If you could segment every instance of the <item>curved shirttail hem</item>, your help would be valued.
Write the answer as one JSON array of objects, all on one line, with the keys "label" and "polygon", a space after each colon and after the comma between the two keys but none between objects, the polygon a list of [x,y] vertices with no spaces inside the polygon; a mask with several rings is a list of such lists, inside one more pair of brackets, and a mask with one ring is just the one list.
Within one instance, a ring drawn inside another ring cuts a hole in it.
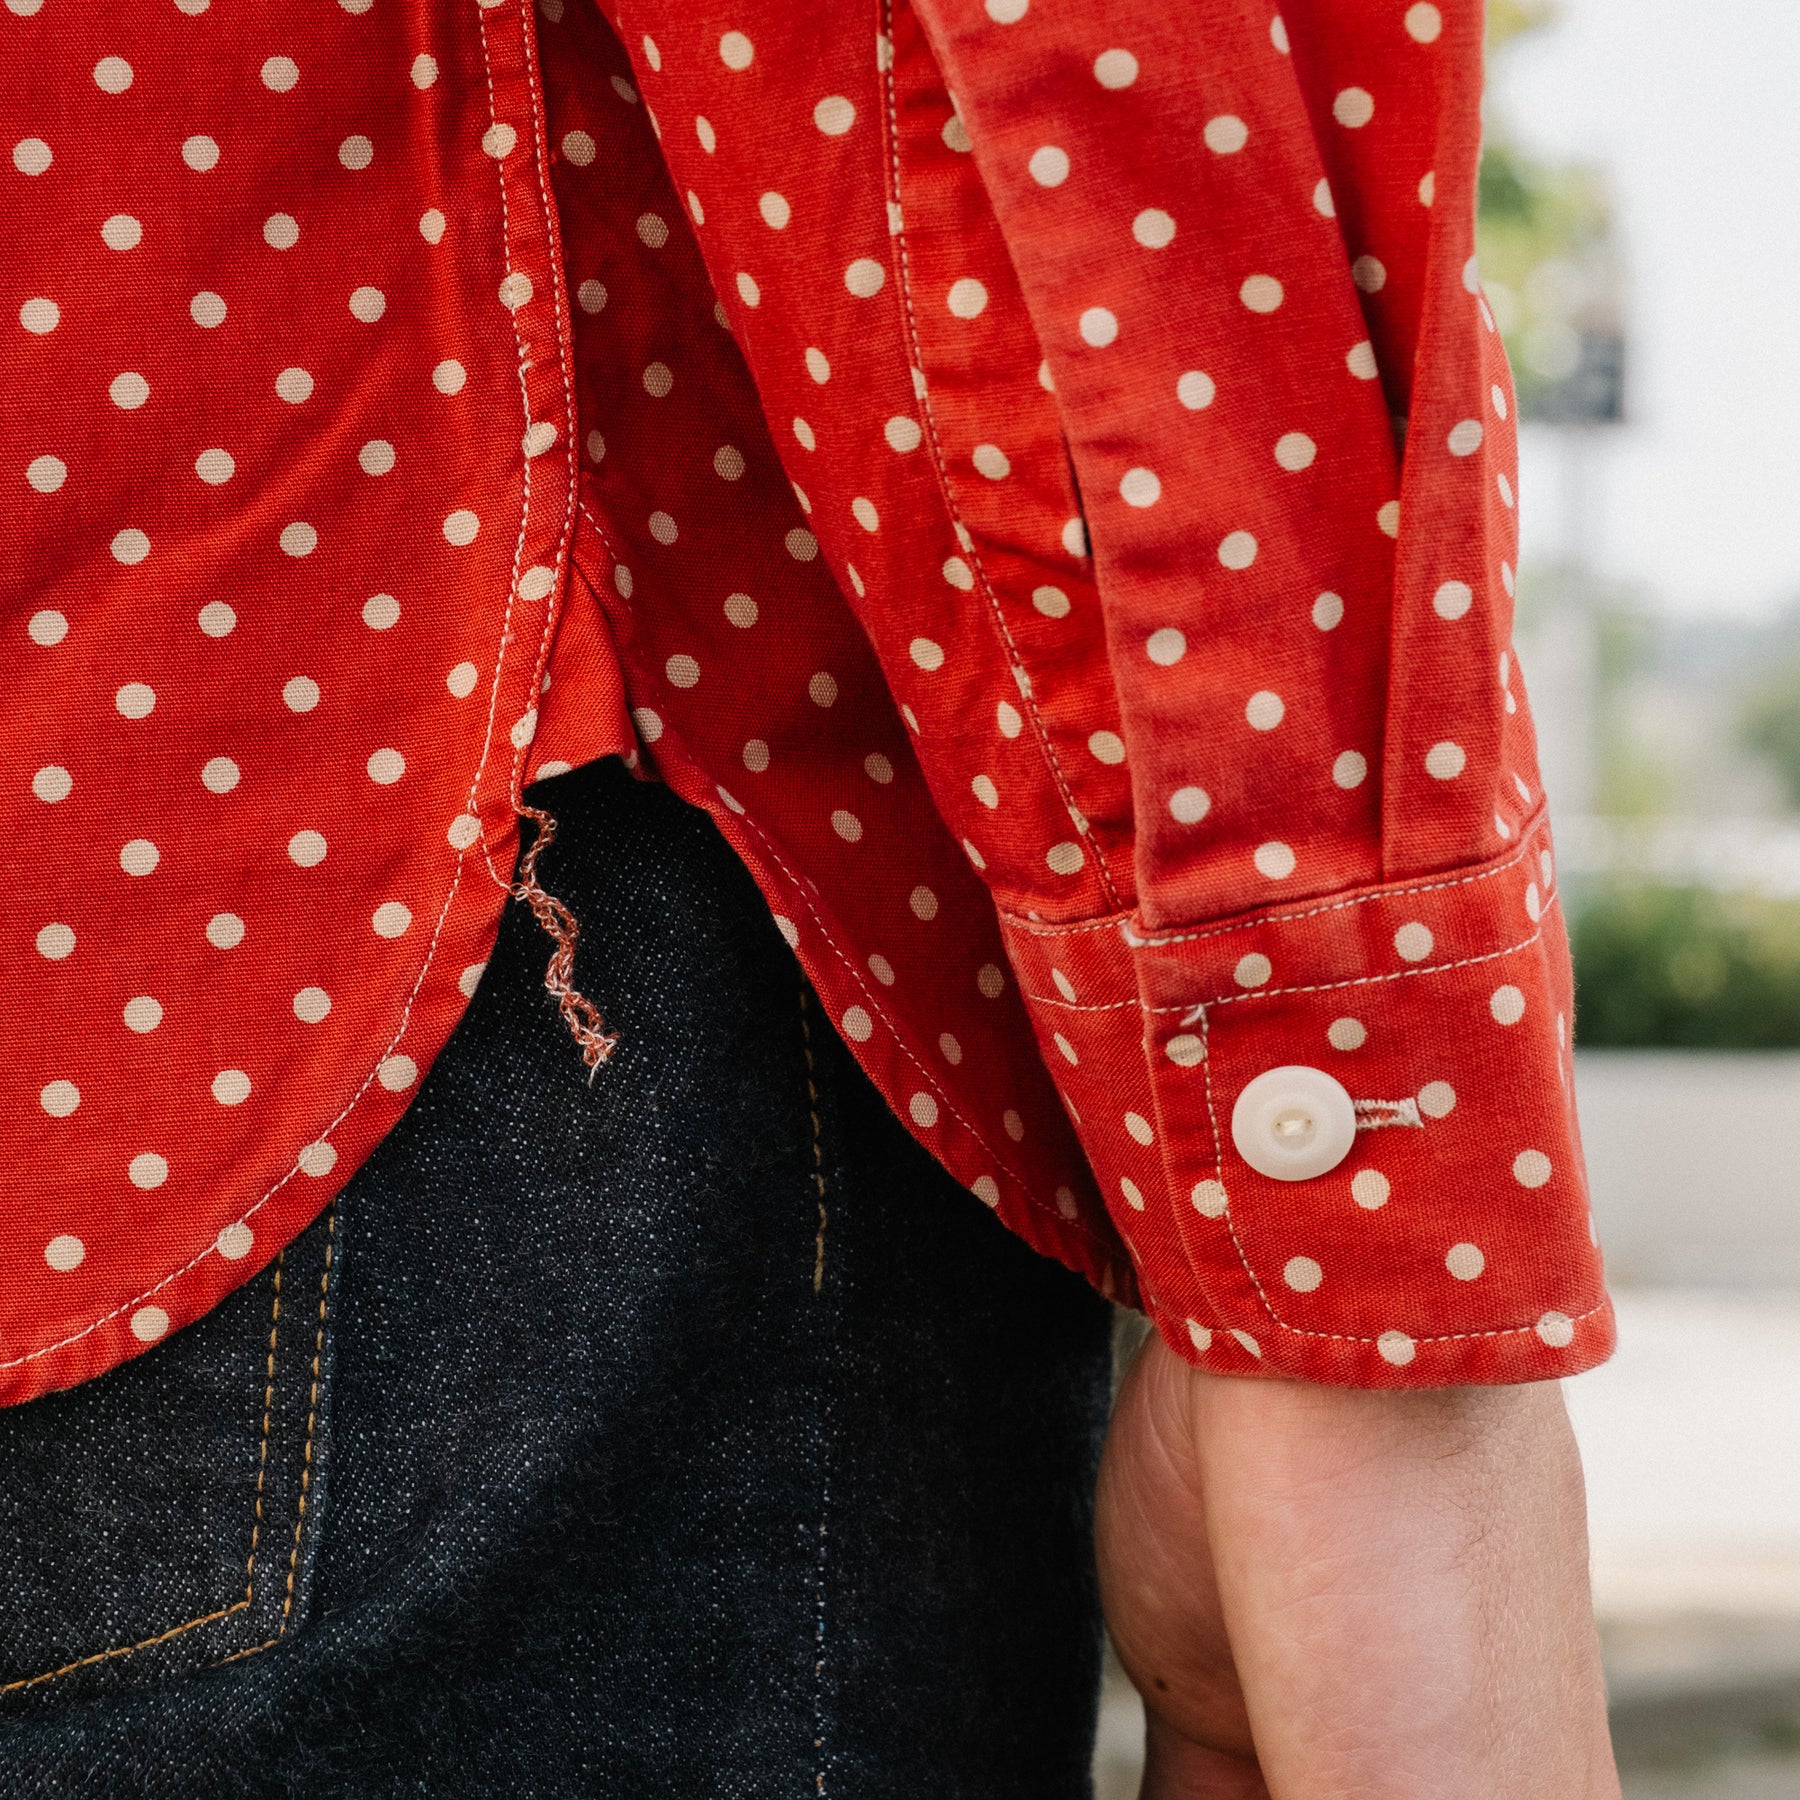
[{"label": "curved shirttail hem", "polygon": [[[1281,1331],[1298,1338],[1366,1346],[1379,1344],[1381,1334],[1367,1335],[1313,1331],[1290,1324],[1276,1312],[1242,1248],[1232,1216],[1230,1193],[1224,1179],[1223,1146],[1213,1099],[1211,1071],[1210,1019],[1202,1006],[1199,1022],[1207,1051],[1202,1058],[1208,1121],[1213,1141],[1214,1164],[1226,1202],[1223,1215],[1236,1257],[1271,1323]],[[1479,1331],[1424,1335],[1411,1338],[1415,1345],[1478,1341],[1536,1334],[1536,1320],[1516,1326],[1497,1327]],[[1595,1305],[1579,1314],[1567,1315],[1573,1325],[1610,1310],[1611,1300],[1604,1295]]]},{"label": "curved shirttail hem", "polygon": [[[1079,1218],[1069,1219],[1037,1197],[1027,1179],[990,1145],[982,1132],[963,1115],[927,1066],[921,1061],[887,1013],[878,996],[868,989],[860,972],[825,927],[800,881],[756,822],[746,812],[739,821],[756,836],[771,861],[782,871],[830,950],[847,971],[858,993],[868,1002],[903,1055],[940,1100],[945,1110],[1004,1174],[1008,1176],[1032,1208],[1055,1220],[1058,1231],[1075,1233],[1104,1257],[1106,1246]],[[1100,1266],[1111,1267],[1111,1259],[1106,1259]]]},{"label": "curved shirttail hem", "polygon": [[[359,1083],[325,1129],[308,1138],[308,1144],[325,1141],[348,1119],[378,1078],[379,1070],[405,1037],[462,884],[464,870],[472,851],[457,851],[455,869],[423,959],[403,1007],[398,1025]],[[183,1263],[129,1299],[120,1302],[54,1342],[11,1357],[0,1358],[0,1371],[23,1368],[72,1348],[169,1289],[195,1270],[210,1256],[219,1254],[215,1238]],[[519,526],[506,605],[502,610],[490,696],[488,725],[470,787],[472,797],[479,789],[493,741],[493,729],[511,636],[510,626],[518,588],[518,567],[529,531],[532,494],[530,458],[523,455],[523,428],[520,435],[523,470]],[[297,1156],[293,1164],[234,1222],[248,1223],[302,1172]],[[501,159],[494,159],[501,200],[503,265],[511,267],[511,222],[505,194],[505,177]],[[490,124],[498,123],[491,61],[488,53],[486,4],[477,13],[487,80]],[[518,346],[522,412],[526,426],[530,421],[524,376],[529,356],[515,315],[514,330]],[[526,2],[520,6],[526,67],[536,70]],[[540,671],[559,615],[553,603],[547,610],[545,633],[539,651]],[[151,1347],[149,1343],[126,1347],[126,1354],[105,1365],[108,1369]],[[559,569],[566,557],[568,529],[566,522],[557,554]],[[341,1181],[300,1226],[316,1216],[343,1186]],[[482,933],[491,940],[498,918],[498,907]],[[34,1388],[13,1398],[21,1402],[49,1389]],[[485,836],[479,840],[491,874],[492,862]],[[244,1272],[246,1281],[267,1265],[267,1260]],[[85,1379],[104,1370],[91,1368],[75,1378]],[[532,88],[534,112],[538,109],[534,76]],[[564,351],[565,391],[568,377],[566,347]]]}]

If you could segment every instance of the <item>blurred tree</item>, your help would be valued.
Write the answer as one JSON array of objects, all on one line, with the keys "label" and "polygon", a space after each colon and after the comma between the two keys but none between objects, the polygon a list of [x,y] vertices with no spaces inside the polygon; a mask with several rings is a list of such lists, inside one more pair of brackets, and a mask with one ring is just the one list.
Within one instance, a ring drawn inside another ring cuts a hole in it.
[{"label": "blurred tree", "polygon": [[1739,740],[1770,767],[1781,782],[1790,805],[1800,809],[1800,657],[1790,656],[1755,683],[1746,695],[1738,717]]},{"label": "blurred tree", "polygon": [[[1500,113],[1491,110],[1480,172],[1478,248],[1485,290],[1508,349],[1523,417],[1563,422],[1610,423],[1622,417],[1624,367],[1613,201],[1605,179],[1591,167],[1545,161],[1522,149]],[[1488,19],[1489,48],[1497,51],[1553,23],[1560,10],[1554,0],[1491,0]]]},{"label": "blurred tree", "polygon": [[1584,1047],[1672,1047],[1726,1049],[1800,1048],[1800,903],[1699,889],[1617,884],[1592,891],[1571,922],[1577,978],[1577,1038]]}]

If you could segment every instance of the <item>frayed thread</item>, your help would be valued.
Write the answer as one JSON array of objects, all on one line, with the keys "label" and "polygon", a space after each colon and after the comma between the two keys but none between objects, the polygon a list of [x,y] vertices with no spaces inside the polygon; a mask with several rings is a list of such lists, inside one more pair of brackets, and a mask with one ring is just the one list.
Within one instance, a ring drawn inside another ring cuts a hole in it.
[{"label": "frayed thread", "polygon": [[556,946],[545,975],[545,986],[582,1055],[591,1083],[600,1065],[609,1059],[619,1041],[617,1034],[608,1031],[598,1007],[574,987],[572,980],[575,950],[581,933],[578,923],[568,906],[541,887],[536,868],[541,854],[555,839],[558,824],[548,812],[521,802],[514,807],[519,817],[531,820],[537,828],[531,844],[523,856],[510,894],[530,907],[539,924]]}]

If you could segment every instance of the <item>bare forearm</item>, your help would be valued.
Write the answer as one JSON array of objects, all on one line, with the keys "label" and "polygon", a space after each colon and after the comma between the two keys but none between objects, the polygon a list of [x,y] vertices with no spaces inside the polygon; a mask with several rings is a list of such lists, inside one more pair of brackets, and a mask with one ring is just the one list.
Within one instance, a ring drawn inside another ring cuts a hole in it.
[{"label": "bare forearm", "polygon": [[[1250,1753],[1273,1800],[1533,1800],[1550,1791],[1571,1800],[1616,1800],[1589,1598],[1580,1466],[1555,1387],[1383,1394],[1209,1378],[1167,1359],[1134,1385],[1156,1453],[1109,1469],[1105,1503],[1118,1517],[1149,1503],[1136,1537],[1159,1536],[1158,1577],[1145,1580],[1143,1559],[1107,1553],[1109,1614],[1138,1570],[1121,1647],[1151,1706],[1153,1777],[1146,1794],[1183,1800],[1259,1792],[1230,1756]],[[1180,1585],[1212,1588],[1195,1601]]]}]

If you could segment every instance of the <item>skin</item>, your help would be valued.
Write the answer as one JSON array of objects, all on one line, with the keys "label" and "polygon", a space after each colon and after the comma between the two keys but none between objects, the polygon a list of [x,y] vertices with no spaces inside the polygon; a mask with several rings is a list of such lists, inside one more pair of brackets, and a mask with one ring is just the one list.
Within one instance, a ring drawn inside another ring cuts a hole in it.
[{"label": "skin", "polygon": [[1188,1365],[1152,1337],[1125,1380],[1102,1461],[1096,1530],[1103,1605],[1120,1660],[1147,1703],[1146,1800],[1619,1800],[1590,1595],[1582,1471],[1558,1386],[1382,1393],[1212,1376]]}]

